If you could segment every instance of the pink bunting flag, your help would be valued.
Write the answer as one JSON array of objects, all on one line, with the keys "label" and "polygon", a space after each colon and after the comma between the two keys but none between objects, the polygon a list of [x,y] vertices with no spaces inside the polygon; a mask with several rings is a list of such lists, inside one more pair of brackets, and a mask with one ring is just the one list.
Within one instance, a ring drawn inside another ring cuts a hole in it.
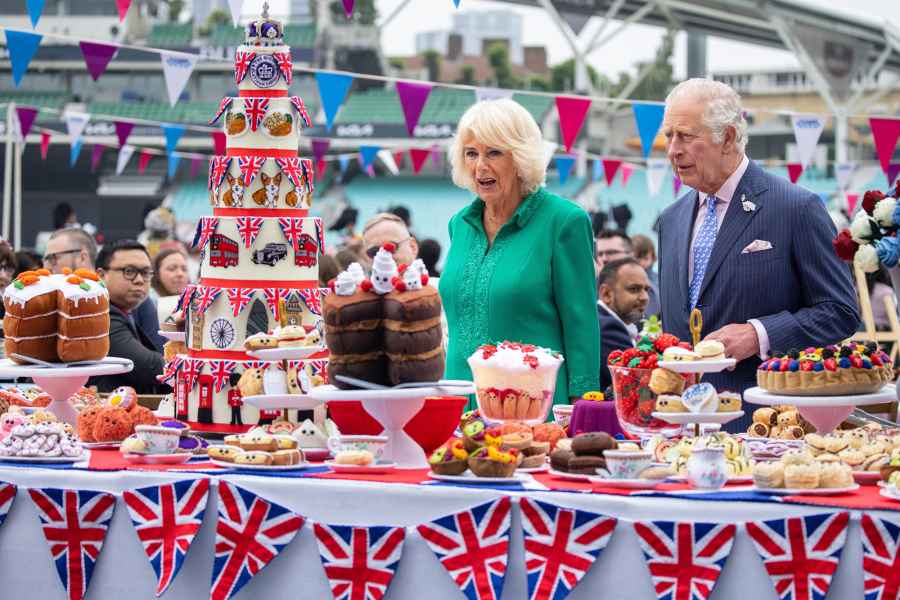
[{"label": "pink bunting flag", "polygon": [[900,174],[900,163],[890,163],[887,171],[888,187],[893,186],[897,178],[898,174]]},{"label": "pink bunting flag", "polygon": [[414,174],[419,174],[425,162],[430,155],[431,151],[427,149],[411,148],[409,151],[413,167]]},{"label": "pink bunting flag", "polygon": [[40,151],[42,160],[46,160],[49,148],[50,141],[51,137],[51,132],[42,129],[41,134]]},{"label": "pink bunting flag", "polygon": [[677,196],[682,186],[682,182],[678,176],[677,175],[673,175],[673,187],[674,195]]},{"label": "pink bunting flag", "polygon": [[327,162],[323,159],[316,162],[315,177],[317,180],[323,177],[326,171],[327,167]]},{"label": "pink bunting flag", "polygon": [[32,127],[38,113],[38,109],[23,107],[17,107],[16,111],[19,122],[22,139],[25,140]]},{"label": "pink bunting flag", "polygon": [[202,166],[202,159],[198,157],[191,158],[189,176],[192,179],[196,178],[198,175]]},{"label": "pink bunting flag", "polygon": [[119,143],[119,147],[124,146],[134,127],[134,123],[119,121],[115,121],[114,124],[115,130]]},{"label": "pink bunting flag", "polygon": [[93,42],[81,41],[79,44],[86,66],[93,80],[96,82],[105,71],[109,63],[117,51],[118,47],[112,45]]},{"label": "pink bunting flag", "polygon": [[853,215],[855,209],[860,198],[859,194],[851,193],[846,194],[848,214]]},{"label": "pink bunting flag", "polygon": [[622,160],[606,159],[602,159],[602,163],[605,179],[608,186],[611,186],[616,174],[622,163]]},{"label": "pink bunting flag", "polygon": [[429,84],[425,84],[404,82],[396,82],[396,88],[403,111],[408,134],[412,137],[421,116],[422,111],[433,87]]},{"label": "pink bunting flag", "polygon": [[123,22],[125,19],[128,11],[131,4],[131,0],[116,0],[116,3],[119,15],[120,22]]},{"label": "pink bunting flag", "polygon": [[431,158],[432,166],[437,169],[440,169],[442,165],[443,152],[440,146],[436,144],[433,144],[431,150]]},{"label": "pink bunting flag", "polygon": [[890,161],[897,143],[898,137],[900,137],[900,120],[888,118],[870,118],[870,125],[878,157],[881,165],[884,172],[887,173]]},{"label": "pink bunting flag", "polygon": [[226,134],[221,131],[216,131],[211,134],[213,138],[214,146],[214,151],[216,155],[224,155],[226,152]]},{"label": "pink bunting flag", "polygon": [[803,167],[801,163],[787,163],[786,167],[787,167],[789,178],[792,183],[796,183],[801,175],[803,171]]},{"label": "pink bunting flag", "polygon": [[634,171],[634,167],[629,163],[623,163],[620,168],[621,175],[622,181],[622,187],[626,187],[629,179]]},{"label": "pink bunting flag", "polygon": [[347,19],[351,19],[352,17],[355,5],[355,0],[342,0],[343,5]]},{"label": "pink bunting flag", "polygon": [[92,173],[96,171],[98,167],[104,151],[105,149],[103,145],[99,144],[95,144],[92,149],[91,168]]},{"label": "pink bunting flag", "polygon": [[146,150],[141,150],[139,155],[138,170],[139,174],[144,174],[145,171],[148,164],[152,158],[152,154]]},{"label": "pink bunting flag", "polygon": [[571,148],[575,141],[583,125],[589,109],[591,105],[591,99],[562,96],[556,96],[556,103],[561,131],[565,148],[567,152],[571,152]]}]

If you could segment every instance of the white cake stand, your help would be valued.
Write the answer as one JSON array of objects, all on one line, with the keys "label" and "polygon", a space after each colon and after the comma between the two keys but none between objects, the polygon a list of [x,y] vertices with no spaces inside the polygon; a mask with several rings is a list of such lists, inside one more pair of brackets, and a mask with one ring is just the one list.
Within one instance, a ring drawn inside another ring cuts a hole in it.
[{"label": "white cake stand", "polygon": [[659,361],[657,366],[677,373],[697,374],[710,373],[718,373],[727,369],[734,368],[736,364],[736,360],[732,358],[725,358],[727,359],[713,360],[677,361]]},{"label": "white cake stand", "polygon": [[313,398],[308,395],[298,394],[271,394],[267,395],[259,395],[243,397],[243,402],[251,406],[264,410],[282,409],[295,410],[312,410],[325,402],[321,399]]},{"label": "white cake stand", "polygon": [[874,393],[857,395],[833,396],[794,396],[773,394],[759,387],[748,388],[744,393],[745,400],[752,403],[769,406],[786,404],[796,406],[803,417],[815,426],[817,431],[824,434],[833,430],[850,415],[855,407],[860,406],[890,402],[896,399],[896,387],[892,384],[887,384],[880,390]]},{"label": "white cake stand", "polygon": [[652,413],[652,417],[674,424],[725,424],[734,420],[744,415],[744,410],[736,411],[709,413],[697,413],[681,412],[677,413],[657,412]]},{"label": "white cake stand", "polygon": [[172,331],[158,330],[158,335],[168,340],[178,342],[185,342],[186,338],[186,331]]},{"label": "white cake stand", "polygon": [[375,390],[341,390],[331,385],[324,385],[313,388],[309,393],[310,397],[326,402],[361,401],[365,410],[381,424],[388,439],[384,452],[383,460],[396,463],[398,469],[413,469],[426,468],[428,464],[424,451],[404,430],[405,425],[421,410],[427,397],[446,395],[466,395],[475,393],[475,388],[473,383],[466,387],[434,387]]},{"label": "white cake stand", "polygon": [[267,361],[284,360],[299,360],[306,359],[316,354],[324,351],[327,347],[321,346],[285,347],[252,350],[247,351],[247,355]]},{"label": "white cake stand", "polygon": [[0,376],[13,378],[26,377],[30,378],[52,398],[47,408],[61,420],[75,426],[77,418],[77,412],[68,399],[83,386],[91,376],[122,374],[133,370],[132,360],[121,358],[107,357],[95,364],[67,367],[44,367],[32,365],[19,365],[8,359],[0,360]]}]

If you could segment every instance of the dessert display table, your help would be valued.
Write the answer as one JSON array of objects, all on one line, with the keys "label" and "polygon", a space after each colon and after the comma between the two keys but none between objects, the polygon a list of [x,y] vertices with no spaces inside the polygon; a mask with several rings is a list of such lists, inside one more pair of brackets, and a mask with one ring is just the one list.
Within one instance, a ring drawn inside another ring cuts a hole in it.
[{"label": "dessert display table", "polygon": [[817,431],[824,434],[833,430],[850,415],[855,407],[894,401],[898,397],[894,384],[888,384],[876,393],[848,396],[797,396],[773,394],[759,387],[748,388],[744,393],[744,399],[755,404],[771,406],[776,405],[788,404],[796,406],[802,416],[815,426]]},{"label": "dessert display table", "polygon": [[63,421],[75,425],[78,413],[67,400],[93,376],[119,374],[133,371],[133,361],[123,358],[107,357],[95,364],[66,367],[46,367],[34,365],[19,365],[8,359],[0,360],[0,377],[29,377],[53,399],[47,408]]}]

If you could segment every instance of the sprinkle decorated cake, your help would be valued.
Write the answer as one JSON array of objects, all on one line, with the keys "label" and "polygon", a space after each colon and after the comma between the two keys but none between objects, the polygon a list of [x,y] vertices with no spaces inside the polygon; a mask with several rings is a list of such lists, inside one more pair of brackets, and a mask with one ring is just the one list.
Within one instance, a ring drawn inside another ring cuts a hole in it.
[{"label": "sprinkle decorated cake", "polygon": [[884,384],[893,380],[893,366],[889,356],[874,343],[865,344],[850,343],[843,345],[831,345],[820,348],[808,348],[802,351],[793,350],[787,353],[774,355],[759,366],[757,373],[757,382],[760,387],[776,394],[804,396],[823,396],[863,394],[877,392]]},{"label": "sprinkle decorated cake", "polygon": [[25,363],[11,355],[17,354],[51,362],[68,362],[103,359],[109,351],[109,298],[107,289],[95,272],[80,269],[75,272],[53,275],[46,269],[22,272],[4,291],[4,305],[6,313],[4,317],[5,352],[14,362]]}]

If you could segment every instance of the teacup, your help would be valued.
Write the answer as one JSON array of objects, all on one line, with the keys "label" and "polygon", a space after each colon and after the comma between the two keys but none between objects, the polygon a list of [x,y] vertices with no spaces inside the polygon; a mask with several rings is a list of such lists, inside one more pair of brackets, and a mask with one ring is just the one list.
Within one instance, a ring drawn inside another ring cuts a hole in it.
[{"label": "teacup", "polygon": [[381,460],[388,438],[387,436],[379,435],[341,435],[328,438],[327,446],[334,456],[340,452],[347,452],[368,450],[374,457],[376,462]]},{"label": "teacup", "polygon": [[171,454],[176,452],[179,447],[180,433],[179,429],[154,425],[137,425],[135,428],[136,436],[145,443],[149,454]]},{"label": "teacup", "polygon": [[564,429],[568,429],[574,409],[574,405],[566,404],[559,404],[557,405],[553,405],[552,410],[555,421]]},{"label": "teacup", "polygon": [[616,479],[638,479],[640,475],[652,462],[653,457],[652,453],[648,451],[620,450],[605,450],[603,453],[606,460],[607,468],[610,477]]}]

